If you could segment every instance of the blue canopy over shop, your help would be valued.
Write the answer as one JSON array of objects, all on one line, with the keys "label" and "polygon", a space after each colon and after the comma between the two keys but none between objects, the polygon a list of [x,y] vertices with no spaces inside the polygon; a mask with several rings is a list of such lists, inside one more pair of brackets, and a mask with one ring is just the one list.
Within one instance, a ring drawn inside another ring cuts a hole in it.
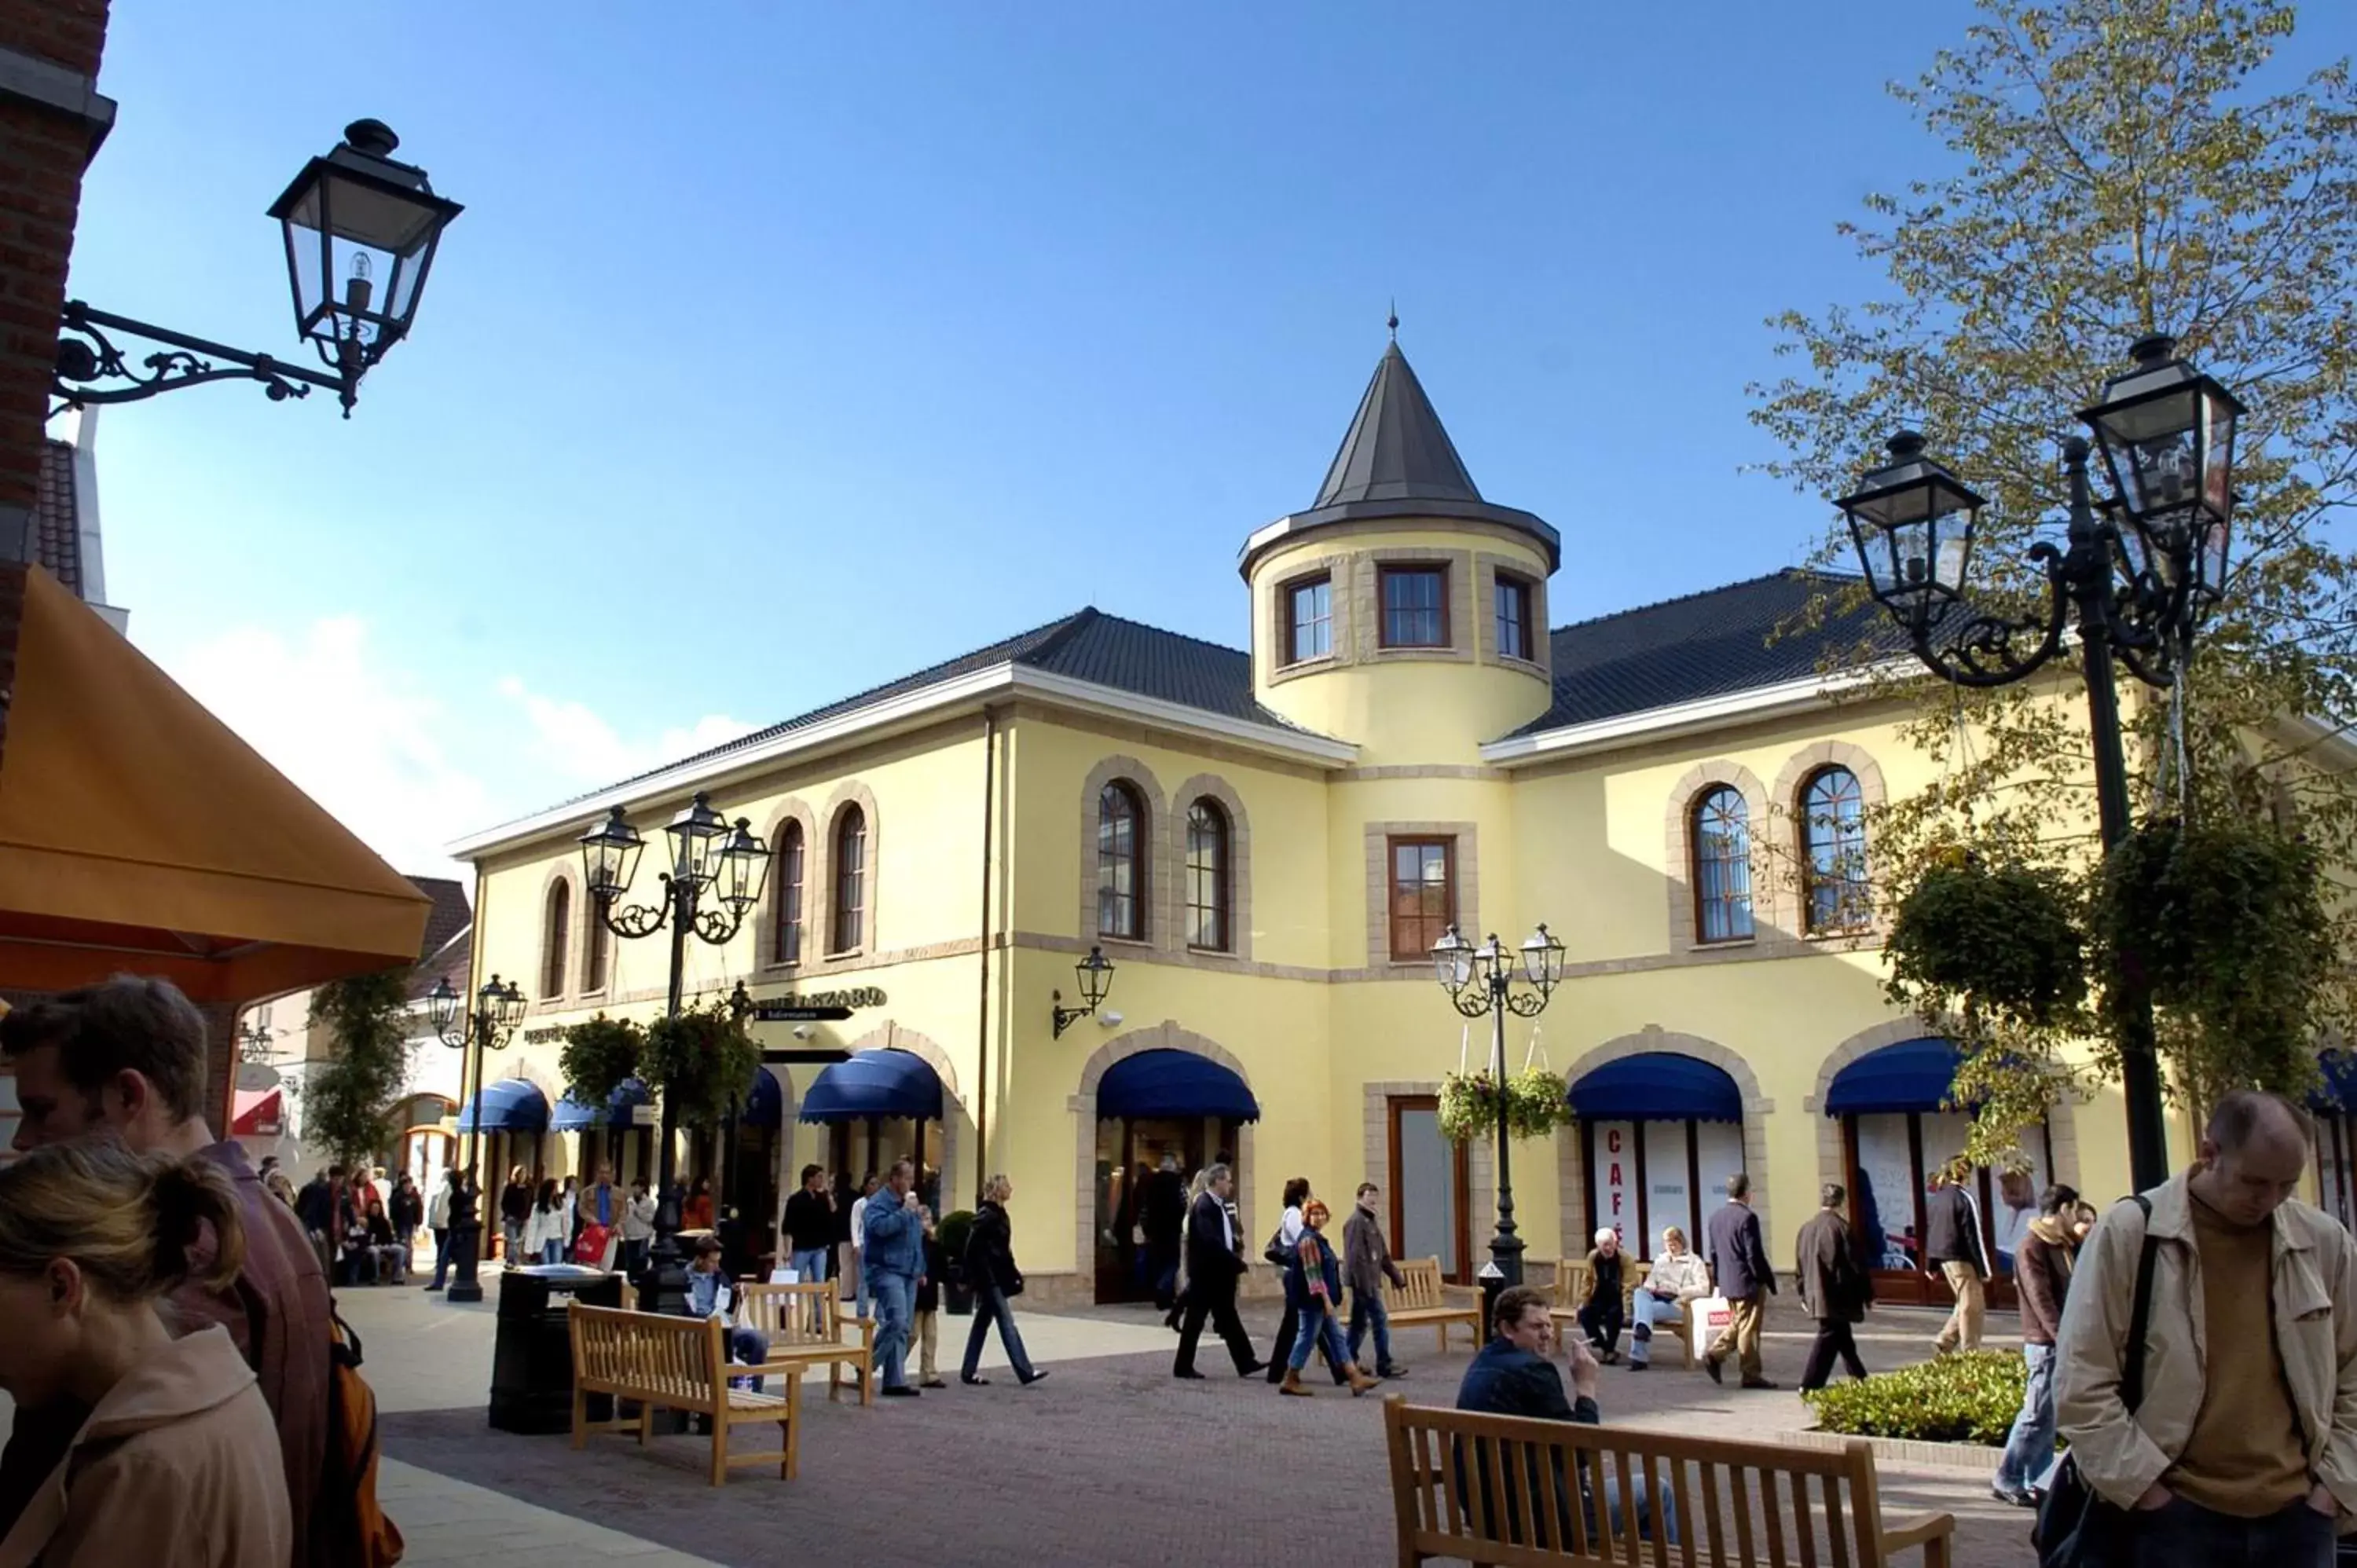
[{"label": "blue canopy over shop", "polygon": [[[527,1080],[511,1078],[483,1085],[479,1096],[470,1096],[461,1104],[457,1126],[459,1133],[497,1132],[537,1133],[548,1129],[551,1109],[542,1090]],[[479,1125],[476,1114],[479,1100]]]},{"label": "blue canopy over shop", "polygon": [[1571,1086],[1567,1095],[1576,1113],[1584,1121],[1696,1121],[1741,1122],[1743,1097],[1732,1076],[1715,1065],[1680,1053],[1651,1052],[1619,1058],[1587,1073]]},{"label": "blue canopy over shop", "polygon": [[820,1071],[802,1101],[798,1120],[818,1123],[890,1118],[938,1120],[942,1116],[942,1086],[931,1065],[914,1054],[893,1048],[859,1053]]},{"label": "blue canopy over shop", "polygon": [[1245,1122],[1257,1121],[1261,1112],[1255,1098],[1238,1074],[1215,1061],[1185,1050],[1158,1048],[1137,1053],[1116,1063],[1099,1079],[1096,1112],[1101,1119],[1215,1117]]},{"label": "blue canopy over shop", "polygon": [[2319,1053],[2319,1065],[2322,1076],[2320,1085],[2308,1097],[2310,1111],[2325,1114],[2357,1115],[2357,1054],[2335,1049]]},{"label": "blue canopy over shop", "polygon": [[1883,1047],[1852,1062],[1836,1075],[1824,1101],[1824,1112],[1831,1116],[1938,1112],[1945,1106],[1962,1054],[1953,1042],[1941,1037],[1926,1037]]},{"label": "blue canopy over shop", "polygon": [[605,1108],[587,1103],[577,1099],[569,1086],[553,1109],[548,1130],[558,1133],[576,1133],[591,1131],[603,1123]]},{"label": "blue canopy over shop", "polygon": [[614,1127],[628,1128],[637,1124],[636,1108],[653,1104],[652,1091],[643,1080],[634,1076],[626,1079],[614,1089],[608,1100],[607,1120]]},{"label": "blue canopy over shop", "polygon": [[781,1127],[783,1096],[780,1083],[767,1067],[757,1068],[744,1101],[740,1122],[746,1126],[757,1129],[777,1129]]}]

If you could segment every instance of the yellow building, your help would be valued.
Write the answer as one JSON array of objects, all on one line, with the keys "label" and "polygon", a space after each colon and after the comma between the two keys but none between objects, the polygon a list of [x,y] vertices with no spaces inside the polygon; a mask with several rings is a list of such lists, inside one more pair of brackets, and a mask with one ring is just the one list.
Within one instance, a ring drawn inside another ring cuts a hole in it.
[{"label": "yellow building", "polygon": [[[1812,638],[1770,638],[1816,585],[1791,571],[1547,632],[1558,535],[1538,517],[1482,498],[1396,344],[1384,352],[1313,505],[1252,532],[1239,562],[1251,603],[1252,649],[1235,651],[1089,609],[453,846],[478,871],[476,974],[518,978],[533,1000],[523,1038],[491,1068],[517,1127],[497,1152],[562,1173],[586,1157],[575,1140],[530,1134],[559,1098],[556,1033],[598,1009],[649,1016],[662,1007],[668,941],[615,941],[586,910],[577,837],[616,806],[661,850],[661,826],[699,789],[774,847],[767,898],[724,948],[689,942],[689,992],[852,1004],[849,1024],[757,1026],[770,1048],[860,1052],[852,1066],[776,1066],[732,1186],[760,1219],[805,1159],[856,1173],[921,1146],[955,1208],[990,1170],[1013,1177],[1016,1244],[1036,1300],[1136,1294],[1131,1187],[1168,1153],[1186,1169],[1230,1154],[1253,1234],[1274,1229],[1284,1179],[1305,1175],[1339,1211],[1362,1177],[1385,1188],[1394,1248],[1465,1277],[1483,1261],[1492,1219],[1492,1151],[1444,1144],[1433,1112],[1443,1074],[1488,1055],[1488,1024],[1465,1025],[1435,979],[1428,951],[1450,924],[1515,945],[1543,921],[1566,948],[1563,983],[1537,1020],[1512,1022],[1508,1066],[1541,1059],[1564,1080],[1579,1122],[1512,1151],[1517,1212],[1533,1262],[1584,1252],[1596,1225],[1617,1224],[1647,1252],[1665,1223],[1693,1228],[1737,1168],[1750,1172],[1776,1258],[1835,1179],[1893,1269],[1908,1262],[1923,1172],[1963,1147],[1964,1119],[1939,1110],[1951,1057],[1884,1001],[1863,811],[1932,779],[1895,707],[1831,701]],[[2055,1111],[2026,1141],[2039,1173],[2107,1197],[2126,1188],[2124,1111],[2115,1091]],[[1092,947],[1116,966],[1103,1005],[1058,1032]],[[2008,1250],[2020,1184],[1982,1180],[1993,1240]],[[579,1143],[643,1163],[646,1134],[592,1130]]]}]

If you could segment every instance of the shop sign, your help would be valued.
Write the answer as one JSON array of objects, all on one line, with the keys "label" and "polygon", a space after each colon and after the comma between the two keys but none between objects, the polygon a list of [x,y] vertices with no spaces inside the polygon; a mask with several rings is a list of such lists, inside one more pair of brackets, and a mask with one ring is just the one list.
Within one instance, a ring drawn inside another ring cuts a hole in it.
[{"label": "shop sign", "polygon": [[854,1009],[883,1006],[888,1003],[885,992],[879,987],[858,987],[789,995],[758,1002],[752,1016],[761,1022],[840,1021],[848,1017]]},{"label": "shop sign", "polygon": [[522,1031],[522,1039],[528,1044],[543,1044],[562,1040],[565,1028],[562,1026],[543,1026]]}]

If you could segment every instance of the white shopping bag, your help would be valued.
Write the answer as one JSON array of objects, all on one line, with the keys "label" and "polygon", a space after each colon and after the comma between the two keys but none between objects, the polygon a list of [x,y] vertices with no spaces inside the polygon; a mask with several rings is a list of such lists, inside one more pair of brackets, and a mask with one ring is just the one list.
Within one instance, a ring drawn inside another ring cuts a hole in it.
[{"label": "white shopping bag", "polygon": [[1724,1295],[1714,1294],[1697,1299],[1691,1304],[1692,1318],[1697,1349],[1706,1347],[1729,1327],[1733,1317],[1730,1305]]},{"label": "white shopping bag", "polygon": [[799,1283],[799,1275],[797,1271],[791,1268],[776,1268],[771,1271],[769,1283],[775,1284],[791,1284]]}]

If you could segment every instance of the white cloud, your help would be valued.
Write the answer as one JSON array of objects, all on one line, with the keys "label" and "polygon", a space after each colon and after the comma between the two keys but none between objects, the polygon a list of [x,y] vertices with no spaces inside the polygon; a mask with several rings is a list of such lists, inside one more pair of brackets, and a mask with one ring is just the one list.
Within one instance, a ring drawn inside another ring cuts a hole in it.
[{"label": "white cloud", "polygon": [[170,671],[182,685],[277,768],[397,869],[409,874],[457,874],[441,847],[458,833],[492,819],[490,793],[481,779],[451,760],[446,708],[401,674],[379,667],[363,620],[346,615],[317,620],[292,640],[258,625],[235,628],[173,660]]},{"label": "white cloud", "polygon": [[668,728],[644,743],[624,738],[609,722],[580,701],[553,697],[531,691],[520,678],[511,675],[498,682],[499,693],[521,708],[531,729],[533,749],[538,760],[570,784],[591,788],[611,784],[741,736],[758,726],[721,714],[705,714],[688,726]]}]

